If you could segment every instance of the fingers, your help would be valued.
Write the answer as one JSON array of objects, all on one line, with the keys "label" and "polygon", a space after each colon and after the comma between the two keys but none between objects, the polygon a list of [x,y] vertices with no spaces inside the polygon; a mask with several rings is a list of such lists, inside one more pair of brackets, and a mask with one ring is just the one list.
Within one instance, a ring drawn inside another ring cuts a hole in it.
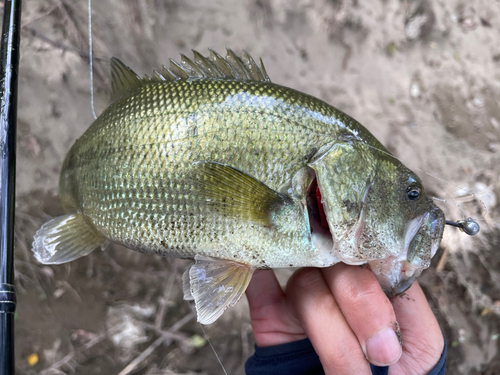
[{"label": "fingers", "polygon": [[267,308],[271,307],[278,303],[279,304],[281,300],[284,300],[284,293],[276,278],[275,273],[271,270],[256,270],[254,273],[246,292],[252,316],[258,319],[267,316]]},{"label": "fingers", "polygon": [[295,313],[311,342],[320,359],[326,374],[371,374],[370,368],[360,347],[358,340],[346,321],[327,284],[320,270],[315,268],[304,268],[298,270],[290,279],[287,285],[287,300],[291,309]]},{"label": "fingers", "polygon": [[277,345],[306,338],[305,334],[296,318],[291,315],[286,304],[284,293],[272,270],[256,270],[248,287],[246,293],[250,309],[251,322],[254,336],[257,346],[263,347],[268,346]]},{"label": "fingers", "polygon": [[354,333],[366,357],[373,365],[386,366],[398,361],[402,353],[396,317],[392,306],[372,272],[364,268],[348,266],[344,264],[338,264],[333,267],[322,269],[324,277],[348,324]]},{"label": "fingers", "polygon": [[395,297],[391,300],[401,328],[401,332],[404,343],[403,350],[403,354],[400,360],[390,372],[398,375],[398,368],[409,368],[418,369],[423,373],[427,374],[436,364],[439,360],[444,346],[444,341],[441,330],[435,317],[418,282],[414,282],[412,286],[402,295]]}]

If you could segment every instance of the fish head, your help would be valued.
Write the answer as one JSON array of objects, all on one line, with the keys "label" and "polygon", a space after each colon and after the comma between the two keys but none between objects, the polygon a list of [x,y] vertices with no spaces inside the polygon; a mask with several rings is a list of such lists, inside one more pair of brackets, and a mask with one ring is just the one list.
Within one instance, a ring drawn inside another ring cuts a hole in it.
[{"label": "fish head", "polygon": [[426,193],[421,181],[416,174],[397,161],[391,160],[384,160],[385,166],[381,166],[371,185],[366,201],[366,214],[364,222],[364,229],[359,242],[359,252],[364,253],[369,253],[368,247],[373,246],[379,249],[380,254],[372,254],[371,260],[366,263],[376,276],[380,284],[388,296],[392,297],[401,293],[408,289],[424,269],[428,268],[439,246],[445,226],[445,216],[441,209],[436,206],[433,201]]},{"label": "fish head", "polygon": [[332,254],[345,264],[358,265],[365,264],[372,270],[386,294],[392,296],[404,292],[430,263],[439,246],[444,228],[445,221],[443,213],[426,193],[418,176],[389,154],[372,148],[361,142],[337,144],[310,165],[315,170],[318,189],[321,196],[321,206],[327,223],[318,224],[318,216],[310,218],[313,235],[316,227],[327,227],[330,233],[333,245]]}]

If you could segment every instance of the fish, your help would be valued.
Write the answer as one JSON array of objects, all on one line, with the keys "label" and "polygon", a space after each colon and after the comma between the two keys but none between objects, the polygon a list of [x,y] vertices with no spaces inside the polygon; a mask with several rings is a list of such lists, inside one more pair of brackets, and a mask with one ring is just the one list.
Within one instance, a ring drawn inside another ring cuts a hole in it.
[{"label": "fish", "polygon": [[294,267],[328,267],[340,262],[369,267],[387,295],[392,296],[404,292],[430,263],[439,246],[445,223],[444,214],[426,193],[419,177],[396,158],[363,126],[350,116],[317,98],[271,82],[261,58],[258,64],[246,51],[239,56],[229,48],[225,58],[210,48],[206,57],[195,51],[192,59],[182,55],[180,61],[142,78],[118,59],[111,58],[111,103],[70,149],[62,165],[59,184],[60,199],[66,214],[49,220],[35,234],[32,250],[36,258],[43,264],[59,264],[71,261],[113,242],[143,253],[193,260],[183,275],[184,299],[194,300],[199,323],[209,324],[216,320],[243,295],[255,270]]}]

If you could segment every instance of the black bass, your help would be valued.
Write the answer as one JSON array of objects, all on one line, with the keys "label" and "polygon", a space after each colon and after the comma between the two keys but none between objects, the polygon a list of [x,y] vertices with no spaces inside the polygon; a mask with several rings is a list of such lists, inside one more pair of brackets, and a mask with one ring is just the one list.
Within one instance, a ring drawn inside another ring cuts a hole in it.
[{"label": "black bass", "polygon": [[246,52],[240,58],[229,49],[225,59],[211,49],[209,58],[195,52],[192,60],[184,56],[152,77],[140,78],[117,59],[111,59],[112,103],[74,144],[65,159],[60,176],[60,197],[67,215],[55,218],[42,226],[34,238],[33,253],[44,264],[58,264],[76,259],[112,241],[144,253],[195,259],[184,275],[185,299],[194,299],[199,321],[207,325],[216,320],[228,306],[234,305],[243,294],[255,269],[310,266],[327,267],[339,262],[353,265],[368,264],[387,294],[394,295],[405,290],[429,263],[440,243],[444,226],[444,214],[425,193],[419,178],[390,154],[370,132],[349,116],[316,98],[270,82],[262,62],[258,65]]}]

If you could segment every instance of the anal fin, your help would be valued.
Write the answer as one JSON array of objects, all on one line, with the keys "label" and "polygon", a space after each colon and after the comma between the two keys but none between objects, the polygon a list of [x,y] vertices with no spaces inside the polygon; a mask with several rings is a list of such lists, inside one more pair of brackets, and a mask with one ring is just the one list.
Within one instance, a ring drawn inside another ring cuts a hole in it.
[{"label": "anal fin", "polygon": [[202,324],[210,324],[217,320],[229,306],[234,306],[242,296],[246,289],[254,272],[254,268],[244,264],[232,261],[211,258],[197,255],[195,258],[195,262],[185,273],[183,279],[184,299],[194,299],[197,313],[197,320]]},{"label": "anal fin", "polygon": [[71,261],[88,254],[98,247],[104,247],[107,242],[106,238],[97,233],[96,230],[89,225],[82,214],[70,214],[57,217],[44,224],[35,234],[33,243],[32,250],[37,260],[44,264],[59,264]]}]

